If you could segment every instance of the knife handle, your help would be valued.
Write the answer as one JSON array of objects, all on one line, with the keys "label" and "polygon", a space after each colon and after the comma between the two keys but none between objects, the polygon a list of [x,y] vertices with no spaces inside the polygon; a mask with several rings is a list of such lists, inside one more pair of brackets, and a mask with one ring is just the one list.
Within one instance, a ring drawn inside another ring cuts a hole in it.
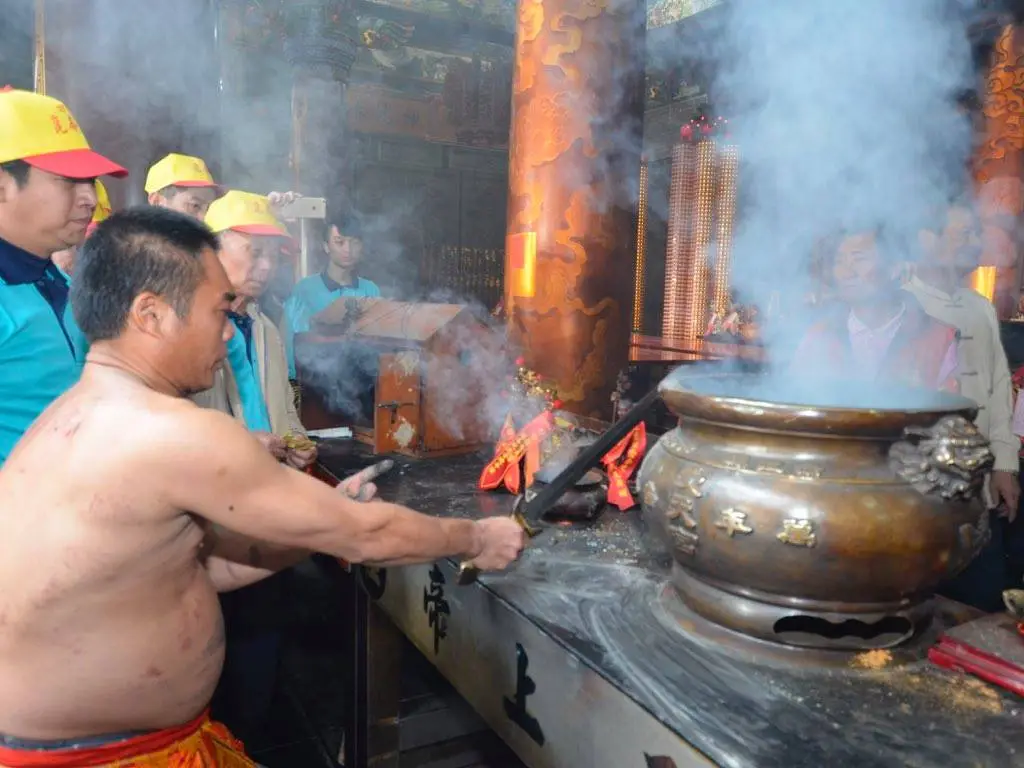
[{"label": "knife handle", "polygon": [[[465,586],[475,583],[479,577],[481,572],[480,569],[472,565],[471,561],[464,561],[460,564],[456,580],[456,583],[461,586]],[[528,538],[534,538],[542,529],[531,526],[525,518],[519,511],[521,497],[519,497],[510,516],[514,521],[522,527]]]}]

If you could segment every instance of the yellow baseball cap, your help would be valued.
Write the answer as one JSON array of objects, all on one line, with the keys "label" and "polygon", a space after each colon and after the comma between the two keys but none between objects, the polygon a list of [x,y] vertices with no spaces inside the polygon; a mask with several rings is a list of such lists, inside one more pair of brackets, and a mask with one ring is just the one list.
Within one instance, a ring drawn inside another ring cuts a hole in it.
[{"label": "yellow baseball cap", "polygon": [[279,222],[273,213],[267,196],[235,190],[231,190],[210,205],[204,221],[213,232],[218,233],[230,230],[248,234],[287,237],[288,233]]},{"label": "yellow baseball cap", "polygon": [[127,176],[127,170],[91,149],[79,125],[65,105],[56,99],[27,91],[14,89],[9,86],[0,90],[0,163],[21,160],[36,168],[71,179],[87,179],[105,175],[120,177]]},{"label": "yellow baseball cap", "polygon": [[112,212],[112,208],[106,188],[98,179],[95,183],[96,190],[97,202],[92,219],[95,224],[101,222],[110,216]]},{"label": "yellow baseball cap", "polygon": [[86,230],[86,237],[90,236],[99,224],[111,215],[112,209],[108,194],[104,185],[97,179],[95,183],[97,199],[97,204],[91,221]]},{"label": "yellow baseball cap", "polygon": [[144,189],[148,195],[171,186],[184,187],[209,187],[218,188],[205,162],[201,158],[174,153],[170,153],[153,165],[148,171]]}]

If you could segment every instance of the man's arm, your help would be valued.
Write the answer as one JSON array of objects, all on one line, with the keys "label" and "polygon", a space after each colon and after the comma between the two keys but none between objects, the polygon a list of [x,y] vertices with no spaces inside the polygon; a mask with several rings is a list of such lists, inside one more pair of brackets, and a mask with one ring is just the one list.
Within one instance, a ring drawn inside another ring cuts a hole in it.
[{"label": "man's arm", "polygon": [[[260,322],[263,328],[265,342],[267,390],[264,394],[269,400],[272,393],[283,396],[285,415],[289,432],[300,435],[305,435],[306,431],[299,418],[289,378],[290,374],[286,350],[281,331],[266,315],[261,315]],[[282,326],[287,328],[287,317],[282,317]]]},{"label": "man's arm", "polygon": [[1012,430],[1013,408],[1012,380],[1005,351],[1001,342],[998,320],[993,306],[986,301],[985,306],[986,323],[991,333],[991,392],[986,407],[989,413],[991,449],[995,459],[994,470],[1017,473],[1019,467],[1018,457],[1020,441],[1014,437]]},{"label": "man's arm", "polygon": [[204,566],[217,592],[228,592],[248,586],[302,562],[312,553],[308,550],[284,547],[250,538],[218,526],[209,526],[204,547],[210,552],[204,559]]},{"label": "man's arm", "polygon": [[985,404],[989,418],[989,440],[994,459],[994,464],[989,487],[992,500],[1012,522],[1016,517],[1021,494],[1021,489],[1018,475],[1020,442],[1013,433],[1013,393],[1012,380],[995,310],[986,300],[982,306],[985,317],[985,324],[990,333],[989,356],[988,365],[991,373],[990,396]]},{"label": "man's arm", "polygon": [[[277,463],[243,427],[221,413],[181,407],[168,414],[159,435],[151,435],[146,444],[152,454],[142,458],[150,471],[167,479],[162,490],[174,507],[191,512],[243,535],[285,547],[319,551],[356,563],[395,565],[430,561],[449,556],[480,558],[482,567],[503,567],[518,555],[524,540],[505,524],[513,521],[495,518],[479,522],[428,517],[396,504],[375,501],[360,503],[347,498],[316,479]],[[251,561],[245,565],[260,567]]]}]

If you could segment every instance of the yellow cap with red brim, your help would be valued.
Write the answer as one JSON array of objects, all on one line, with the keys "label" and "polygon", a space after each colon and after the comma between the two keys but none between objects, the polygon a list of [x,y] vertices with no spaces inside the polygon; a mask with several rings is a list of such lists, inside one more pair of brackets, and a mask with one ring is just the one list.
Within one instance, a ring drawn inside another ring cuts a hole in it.
[{"label": "yellow cap with red brim", "polygon": [[70,179],[89,179],[107,175],[121,178],[128,175],[127,170],[91,149],[79,125],[65,105],[56,99],[31,92],[7,87],[0,91],[0,163],[21,160],[34,167]]},{"label": "yellow cap with red brim", "polygon": [[273,214],[269,200],[267,196],[246,192],[231,190],[210,205],[204,221],[215,234],[229,230],[252,235],[287,237],[288,233]]},{"label": "yellow cap with red brim", "polygon": [[144,189],[147,194],[153,194],[169,187],[200,187],[213,188],[221,192],[220,188],[215,182],[206,164],[201,158],[174,153],[170,153],[153,165],[148,171]]}]

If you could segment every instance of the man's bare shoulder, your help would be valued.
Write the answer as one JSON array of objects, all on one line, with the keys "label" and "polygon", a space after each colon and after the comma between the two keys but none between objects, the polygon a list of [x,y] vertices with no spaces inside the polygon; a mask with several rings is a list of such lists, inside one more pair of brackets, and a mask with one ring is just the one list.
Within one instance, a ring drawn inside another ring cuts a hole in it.
[{"label": "man's bare shoulder", "polygon": [[148,402],[146,407],[133,414],[136,427],[132,430],[134,446],[143,456],[158,457],[162,464],[179,458],[183,460],[203,460],[210,455],[238,449],[240,444],[248,447],[259,446],[251,434],[234,419],[216,410],[201,407],[186,398],[173,398],[157,395]]}]

